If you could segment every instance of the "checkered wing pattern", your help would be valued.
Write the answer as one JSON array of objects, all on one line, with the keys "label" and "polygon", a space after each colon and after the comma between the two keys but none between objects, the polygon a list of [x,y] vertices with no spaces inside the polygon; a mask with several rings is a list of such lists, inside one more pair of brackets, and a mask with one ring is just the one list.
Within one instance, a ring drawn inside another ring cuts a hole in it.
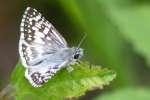
[{"label": "checkered wing pattern", "polygon": [[22,63],[26,69],[25,76],[30,82],[33,86],[37,87],[40,86],[50,78],[56,71],[56,67],[58,68],[59,65],[63,64],[63,61],[62,63],[58,63],[57,66],[53,65],[48,65],[51,67],[47,67],[47,65],[45,64],[43,64],[43,68],[39,68],[38,64],[39,65],[44,61],[47,56],[48,55],[52,55],[62,48],[67,48],[67,44],[65,40],[61,35],[54,27],[54,26],[45,19],[37,10],[30,7],[26,7],[28,8],[26,9],[21,22],[20,29],[21,34],[19,44],[19,52],[21,59]]},{"label": "checkered wing pattern", "polygon": [[22,64],[26,67],[27,67],[33,64],[36,59],[40,59],[43,54],[50,53],[48,54],[56,52],[58,49],[67,47],[67,44],[65,40],[60,34],[53,26],[53,25],[46,20],[37,10],[30,7],[28,7],[25,12],[23,16],[23,17],[20,28],[21,33],[19,49],[20,49],[21,60],[22,59],[24,63]]}]

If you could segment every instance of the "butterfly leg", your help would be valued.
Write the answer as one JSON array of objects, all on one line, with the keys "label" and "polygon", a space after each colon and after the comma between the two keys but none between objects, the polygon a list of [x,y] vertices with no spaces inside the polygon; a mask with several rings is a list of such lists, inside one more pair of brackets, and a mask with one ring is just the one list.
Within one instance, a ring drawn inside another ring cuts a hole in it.
[{"label": "butterfly leg", "polygon": [[74,70],[73,67],[69,66],[67,66],[67,70],[69,73],[73,71]]},{"label": "butterfly leg", "polygon": [[78,65],[80,65],[82,62],[79,60],[77,60],[76,63]]}]

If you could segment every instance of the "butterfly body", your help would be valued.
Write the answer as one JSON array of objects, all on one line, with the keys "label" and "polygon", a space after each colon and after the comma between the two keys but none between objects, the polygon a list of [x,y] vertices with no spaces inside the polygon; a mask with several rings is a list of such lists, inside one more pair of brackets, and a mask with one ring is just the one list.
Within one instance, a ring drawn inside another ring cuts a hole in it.
[{"label": "butterfly body", "polygon": [[27,8],[23,16],[22,22],[21,23],[20,30],[21,34],[19,44],[19,52],[21,60],[22,63],[25,68],[26,69],[25,74],[26,79],[30,82],[32,86],[36,87],[40,87],[41,86],[54,76],[57,71],[63,68],[72,65],[70,64],[75,64],[83,55],[83,49],[78,47],[71,47],[73,48],[68,47],[67,43],[63,37],[61,35],[54,27],[54,26],[45,19],[37,10],[30,7],[27,7]]}]

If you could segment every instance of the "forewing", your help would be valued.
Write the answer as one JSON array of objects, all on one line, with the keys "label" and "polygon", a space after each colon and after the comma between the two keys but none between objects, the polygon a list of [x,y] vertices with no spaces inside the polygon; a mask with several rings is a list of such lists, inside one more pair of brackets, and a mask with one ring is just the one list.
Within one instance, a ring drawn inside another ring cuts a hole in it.
[{"label": "forewing", "polygon": [[43,60],[44,60],[47,54],[52,54],[56,52],[60,49],[68,47],[67,46],[67,44],[65,40],[60,34],[54,27],[51,23],[50,23],[35,9],[28,7],[25,12],[23,16],[23,17],[20,28],[21,34],[19,44],[19,51],[23,65],[28,68],[29,67],[37,64]]}]

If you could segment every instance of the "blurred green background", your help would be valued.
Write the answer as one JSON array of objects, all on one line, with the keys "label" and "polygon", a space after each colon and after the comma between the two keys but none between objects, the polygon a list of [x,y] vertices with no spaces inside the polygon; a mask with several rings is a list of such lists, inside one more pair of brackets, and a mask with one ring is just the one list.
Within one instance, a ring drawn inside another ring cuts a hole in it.
[{"label": "blurred green background", "polygon": [[[117,78],[107,87],[103,90],[98,90],[87,93],[88,94],[80,99],[82,100],[93,99],[97,98],[97,100],[110,100],[105,98],[105,94],[108,97],[114,95],[118,95],[118,98],[124,98],[134,100],[136,99],[131,97],[141,96],[143,97],[148,96],[149,87],[150,83],[150,23],[150,0],[14,0],[12,1],[8,0],[4,1],[0,0],[0,85],[1,89],[9,82],[9,78],[12,71],[19,58],[18,53],[19,30],[19,26],[21,21],[22,15],[27,6],[30,6],[37,9],[40,12],[54,25],[65,38],[68,42],[70,46],[74,46],[78,45],[78,44],[85,33],[87,34],[87,38],[83,43],[81,47],[85,49],[85,55],[83,59],[84,61],[88,61],[92,64],[97,64],[115,70],[117,73]],[[135,88],[140,92],[134,92]],[[127,96],[121,96],[120,92]],[[150,95],[148,99],[144,100],[150,100]],[[121,99],[113,99],[115,100],[119,100]],[[135,94],[130,94],[130,92]],[[99,98],[96,97],[99,96]]]}]

